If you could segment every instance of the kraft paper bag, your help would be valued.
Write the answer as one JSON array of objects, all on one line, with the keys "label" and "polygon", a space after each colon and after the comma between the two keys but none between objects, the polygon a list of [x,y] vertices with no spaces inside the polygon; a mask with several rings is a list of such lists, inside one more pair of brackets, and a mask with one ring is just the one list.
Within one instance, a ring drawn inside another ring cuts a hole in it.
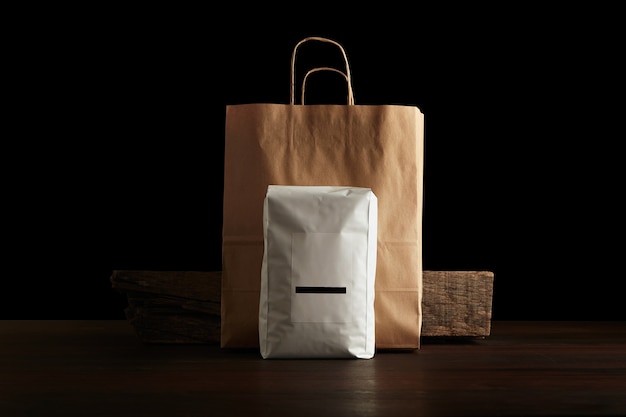
[{"label": "kraft paper bag", "polygon": [[[422,237],[423,175],[423,140],[424,116],[417,107],[408,105],[355,105],[349,65],[344,48],[336,41],[318,37],[302,39],[293,49],[291,64],[291,91],[289,104],[259,103],[230,105],[226,106],[222,254],[221,345],[225,348],[259,348],[259,305],[263,251],[263,207],[268,185],[333,186],[369,187],[378,198],[378,230],[375,310],[376,314],[376,349],[419,349],[422,320]],[[320,41],[335,44],[344,57],[348,96],[346,105],[330,104],[313,105],[295,104],[295,60],[297,47],[306,41]]]},{"label": "kraft paper bag", "polygon": [[375,314],[374,310],[377,230],[377,199],[370,189],[353,187],[269,185],[263,210],[264,251],[262,264],[259,321],[259,337],[260,351],[263,358],[348,358],[371,359],[375,352]]}]

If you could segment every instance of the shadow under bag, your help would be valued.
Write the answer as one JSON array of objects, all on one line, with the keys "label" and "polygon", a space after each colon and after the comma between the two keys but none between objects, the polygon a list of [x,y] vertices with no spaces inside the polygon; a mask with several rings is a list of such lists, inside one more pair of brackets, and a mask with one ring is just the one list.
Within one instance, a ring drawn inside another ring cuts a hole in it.
[{"label": "shadow under bag", "polygon": [[[225,348],[259,348],[259,305],[263,251],[263,207],[268,185],[327,186],[346,186],[370,188],[378,200],[378,228],[375,294],[376,328],[376,347],[382,349],[419,349],[422,321],[422,222],[423,188],[423,142],[424,116],[417,107],[406,105],[355,105],[348,60],[343,47],[334,40],[311,36],[300,41],[293,50],[291,66],[291,92],[289,104],[263,103],[228,105],[226,110],[223,211],[221,326],[221,346]],[[346,70],[341,72],[347,84],[348,98],[346,105],[328,104],[295,104],[295,59],[298,46],[309,41],[330,43],[338,48],[344,59]]]}]

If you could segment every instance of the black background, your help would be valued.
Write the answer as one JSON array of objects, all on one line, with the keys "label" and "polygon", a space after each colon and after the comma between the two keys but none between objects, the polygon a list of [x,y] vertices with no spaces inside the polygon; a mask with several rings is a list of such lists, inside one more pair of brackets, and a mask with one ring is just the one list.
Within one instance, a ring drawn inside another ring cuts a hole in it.
[{"label": "black background", "polygon": [[[620,292],[624,281],[621,219],[622,165],[618,144],[624,140],[621,86],[619,26],[613,10],[558,10],[464,6],[361,9],[364,5],[342,13],[323,5],[274,8],[239,4],[215,9],[207,7],[30,10],[18,15],[3,67],[9,71],[4,148],[4,264],[0,319],[124,319],[125,299],[111,288],[110,275],[116,269],[216,271],[221,269],[221,232],[225,106],[232,103],[288,102],[291,52],[296,43],[306,36],[325,36],[340,42],[348,53],[356,104],[402,104],[418,106],[425,115],[425,182],[423,230],[424,268],[434,270],[489,270],[494,272],[493,320],[626,320]],[[319,74],[307,88],[307,102],[345,102],[345,85],[335,76]],[[338,52],[318,44],[300,48],[298,68],[323,65],[341,66]]]}]

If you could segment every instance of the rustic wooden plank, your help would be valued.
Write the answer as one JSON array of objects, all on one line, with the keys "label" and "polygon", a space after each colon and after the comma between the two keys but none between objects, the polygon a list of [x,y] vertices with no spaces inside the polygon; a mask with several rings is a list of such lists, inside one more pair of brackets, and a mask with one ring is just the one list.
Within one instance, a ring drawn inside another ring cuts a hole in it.
[{"label": "rustic wooden plank", "polygon": [[[219,344],[220,326],[221,271],[176,271],[114,270],[111,279],[112,287],[127,295],[128,307],[124,313],[142,341],[149,343],[194,343]],[[423,297],[422,302],[423,314],[422,337],[484,337],[490,334],[494,274],[489,271],[423,271]]]},{"label": "rustic wooden plank", "polygon": [[445,337],[483,337],[490,335],[490,330],[492,311],[492,298],[494,274],[490,271],[423,271],[423,287],[422,310],[423,315],[422,336]]},{"label": "rustic wooden plank", "polygon": [[176,271],[114,270],[111,279],[112,287],[126,295],[128,303],[125,313],[126,317],[135,330],[141,340],[147,343],[190,343],[219,344],[220,326],[221,272]]},{"label": "rustic wooden plank", "polygon": [[157,271],[135,270],[114,270],[111,279],[113,287],[123,291],[131,291],[181,297],[192,300],[198,300],[214,302],[220,302],[221,280],[221,272],[187,271]]}]

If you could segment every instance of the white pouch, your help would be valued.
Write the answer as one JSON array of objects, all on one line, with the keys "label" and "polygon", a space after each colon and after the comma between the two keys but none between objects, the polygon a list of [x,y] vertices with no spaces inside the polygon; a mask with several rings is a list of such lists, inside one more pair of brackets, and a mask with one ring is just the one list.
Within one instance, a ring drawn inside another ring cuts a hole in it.
[{"label": "white pouch", "polygon": [[373,358],[375,350],[375,319],[374,310],[378,209],[377,198],[370,188],[338,186],[303,186],[269,185],[264,202],[263,215],[264,249],[261,276],[261,286],[259,310],[259,339],[262,358]]}]

